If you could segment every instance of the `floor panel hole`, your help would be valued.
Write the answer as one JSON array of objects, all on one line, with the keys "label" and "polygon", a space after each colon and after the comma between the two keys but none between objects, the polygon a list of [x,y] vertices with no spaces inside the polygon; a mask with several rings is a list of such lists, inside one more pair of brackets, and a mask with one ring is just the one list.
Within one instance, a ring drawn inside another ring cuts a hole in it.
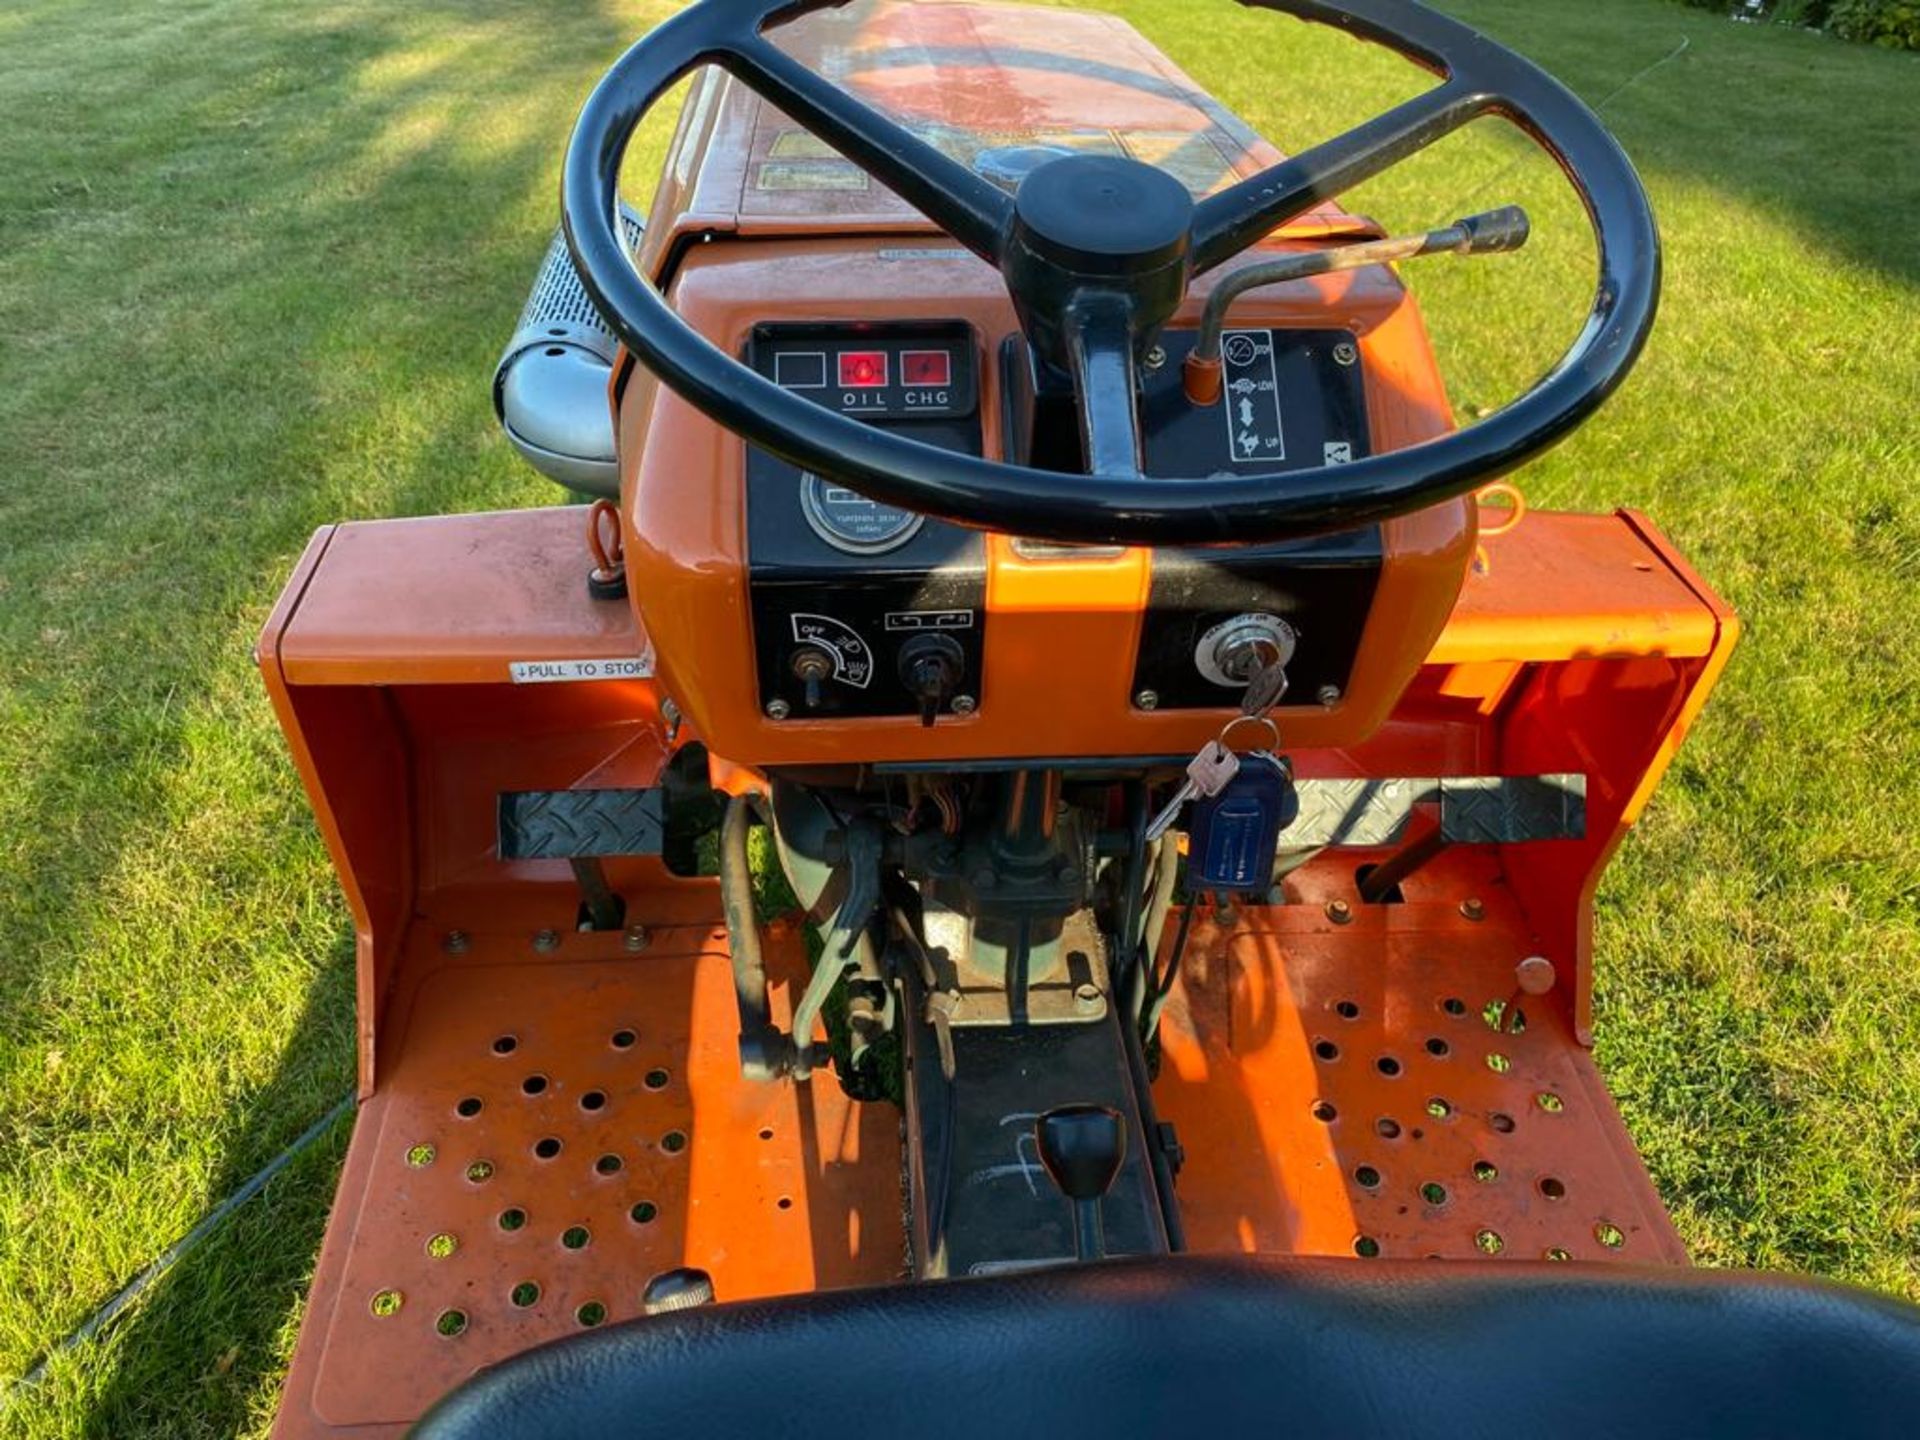
[{"label": "floor panel hole", "polygon": [[523,1093],[530,1097],[539,1095],[545,1092],[548,1087],[548,1080],[546,1076],[536,1073],[528,1076],[524,1079],[521,1086]]},{"label": "floor panel hole", "polygon": [[1475,1241],[1476,1248],[1488,1255],[1496,1255],[1502,1253],[1505,1247],[1504,1238],[1497,1232],[1487,1227],[1476,1232]]},{"label": "floor panel hole", "polygon": [[1468,1007],[1465,1001],[1457,997],[1447,997],[1442,1002],[1442,1009],[1449,1015],[1457,1018],[1467,1015]]},{"label": "floor panel hole", "polygon": [[783,1210],[787,1210],[792,1208],[793,1202],[792,1198],[788,1196],[780,1196],[776,1202],[777,1208]]},{"label": "floor panel hole", "polygon": [[605,1107],[608,1098],[604,1091],[596,1090],[590,1090],[581,1096],[579,1103],[581,1109],[590,1112],[596,1112]]},{"label": "floor panel hole", "polygon": [[1391,1078],[1399,1076],[1402,1072],[1402,1064],[1398,1059],[1392,1056],[1381,1056],[1376,1062],[1376,1068],[1381,1075]]},{"label": "floor panel hole", "polygon": [[1496,1074],[1505,1074],[1510,1072],[1512,1065],[1511,1058],[1500,1052],[1489,1052],[1486,1057],[1486,1066]]},{"label": "floor panel hole", "polygon": [[1624,1246],[1626,1237],[1621,1229],[1610,1222],[1603,1220],[1594,1227],[1594,1238],[1603,1246],[1610,1249],[1619,1249]]},{"label": "floor panel hole", "polygon": [[509,1296],[511,1304],[517,1308],[525,1309],[537,1304],[541,1294],[541,1287],[535,1282],[529,1280],[520,1282],[513,1287]]},{"label": "floor panel hole", "polygon": [[1401,1127],[1397,1121],[1389,1117],[1382,1117],[1375,1122],[1376,1133],[1386,1139],[1397,1139],[1401,1133]]},{"label": "floor panel hole", "polygon": [[1314,1118],[1323,1123],[1332,1123],[1337,1117],[1337,1108],[1329,1102],[1324,1100],[1320,1100],[1315,1102],[1311,1108],[1311,1112]]},{"label": "floor panel hole", "polygon": [[1489,1123],[1492,1129],[1501,1134],[1510,1134],[1517,1128],[1513,1117],[1503,1112],[1493,1112],[1489,1117]]},{"label": "floor panel hole", "polygon": [[494,1054],[504,1056],[513,1053],[518,1047],[517,1037],[511,1034],[504,1034],[494,1039],[491,1047]]},{"label": "floor panel hole", "polygon": [[587,1227],[575,1225],[562,1232],[560,1244],[565,1248],[576,1251],[586,1248],[590,1244],[591,1234]]},{"label": "floor panel hole", "polygon": [[661,1139],[661,1146],[667,1153],[676,1154],[684,1150],[687,1144],[687,1137],[684,1132],[676,1130],[667,1132]]},{"label": "floor panel hole", "polygon": [[447,1232],[441,1232],[431,1236],[426,1245],[426,1252],[432,1259],[443,1259],[451,1257],[458,1249],[458,1238],[452,1234]]},{"label": "floor panel hole", "polygon": [[524,1228],[528,1219],[527,1211],[518,1207],[511,1207],[502,1211],[496,1219],[501,1230],[511,1233]]},{"label": "floor panel hole", "polygon": [[1430,1181],[1422,1184],[1420,1188],[1420,1193],[1423,1201],[1430,1206],[1442,1206],[1446,1204],[1449,1197],[1448,1192],[1443,1185],[1437,1182]]},{"label": "floor panel hole", "polygon": [[1318,1059],[1329,1062],[1337,1059],[1340,1052],[1336,1043],[1323,1039],[1315,1042],[1314,1047],[1314,1053]]},{"label": "floor panel hole", "polygon": [[1354,1172],[1354,1180],[1364,1188],[1371,1189],[1377,1188],[1381,1182],[1381,1174],[1375,1167],[1363,1165],[1356,1168]]},{"label": "floor panel hole", "polygon": [[1438,1037],[1429,1037],[1425,1043],[1425,1048],[1428,1054],[1436,1058],[1444,1058],[1450,1054],[1450,1045],[1445,1039]]},{"label": "floor panel hole", "polygon": [[559,1155],[563,1147],[561,1140],[556,1137],[548,1136],[537,1141],[533,1147],[533,1152],[537,1158],[544,1160],[551,1160]]},{"label": "floor panel hole", "polygon": [[495,1172],[495,1167],[491,1161],[484,1159],[476,1159],[468,1164],[465,1171],[467,1181],[474,1184],[481,1184],[491,1179]]},{"label": "floor panel hole", "polygon": [[468,1318],[465,1312],[457,1309],[448,1309],[441,1312],[435,1323],[436,1332],[445,1338],[454,1338],[464,1333],[468,1325]]},{"label": "floor panel hole", "polygon": [[1474,1179],[1480,1184],[1491,1184],[1499,1179],[1499,1171],[1496,1165],[1489,1161],[1482,1159],[1473,1162],[1471,1170]]},{"label": "floor panel hole", "polygon": [[1338,1001],[1335,1007],[1337,1013],[1343,1018],[1349,1020],[1357,1019],[1361,1013],[1360,1006],[1351,1000]]},{"label": "floor panel hole", "polygon": [[409,1147],[406,1153],[406,1163],[413,1168],[424,1168],[432,1164],[436,1156],[435,1147],[431,1144],[422,1142]]},{"label": "floor panel hole", "polygon": [[480,1114],[484,1104],[478,1097],[468,1096],[460,1100],[455,1107],[457,1116],[464,1119],[470,1119]]},{"label": "floor panel hole", "polygon": [[387,1288],[376,1291],[369,1299],[369,1311],[376,1317],[386,1318],[399,1313],[404,1304],[404,1298],[401,1292],[395,1289]]},{"label": "floor panel hole", "polygon": [[637,1034],[632,1029],[622,1029],[614,1032],[610,1038],[610,1042],[615,1049],[629,1049],[637,1042]]},{"label": "floor panel hole", "polygon": [[1564,1199],[1567,1192],[1564,1182],[1554,1176],[1545,1176],[1538,1181],[1538,1188],[1541,1194],[1550,1201],[1557,1201]]},{"label": "floor panel hole", "polygon": [[622,1158],[616,1154],[609,1153],[601,1155],[596,1161],[594,1168],[597,1173],[603,1176],[608,1176],[616,1174],[623,1168]]},{"label": "floor panel hole", "polygon": [[1436,1096],[1429,1099],[1426,1104],[1426,1111],[1430,1117],[1437,1119],[1445,1119],[1451,1116],[1453,1112],[1453,1107],[1450,1101],[1443,1097]]},{"label": "floor panel hole", "polygon": [[597,1301],[588,1301],[580,1306],[575,1313],[576,1322],[584,1328],[591,1328],[602,1324],[606,1318],[607,1312],[604,1304]]},{"label": "floor panel hole", "polygon": [[644,1078],[646,1088],[657,1091],[666,1087],[670,1080],[669,1072],[664,1069],[658,1068],[648,1071]]},{"label": "floor panel hole", "polygon": [[1541,1110],[1547,1113],[1558,1114],[1564,1110],[1564,1101],[1557,1093],[1550,1091],[1541,1091],[1536,1096],[1536,1103]]},{"label": "floor panel hole", "polygon": [[1381,1254],[1381,1248],[1379,1242],[1373,1237],[1366,1235],[1361,1235],[1356,1237],[1353,1243],[1354,1254],[1362,1258],[1376,1258]]},{"label": "floor panel hole", "polygon": [[644,1225],[653,1222],[657,1216],[658,1212],[657,1206],[651,1202],[643,1201],[634,1204],[629,1213],[631,1218],[635,1223]]}]

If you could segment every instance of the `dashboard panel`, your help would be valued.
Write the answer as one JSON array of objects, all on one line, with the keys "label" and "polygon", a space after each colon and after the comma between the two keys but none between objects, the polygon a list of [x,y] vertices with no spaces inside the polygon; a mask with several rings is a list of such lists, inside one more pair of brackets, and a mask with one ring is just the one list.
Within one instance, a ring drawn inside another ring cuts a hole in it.
[{"label": "dashboard panel", "polygon": [[[751,447],[746,464],[749,580],[761,705],[773,719],[921,716],[970,714],[981,701],[982,656],[987,624],[985,543],[982,535],[870,499]],[[969,325],[954,321],[878,326],[762,325],[750,337],[746,359],[760,374],[825,406],[939,447],[982,454],[978,344]]]},{"label": "dashboard panel", "polygon": [[[986,543],[980,534],[872,500],[750,447],[746,466],[749,581],[760,704],[774,720],[965,716],[982,705],[988,623]],[[1142,710],[1213,710],[1237,704],[1244,683],[1223,648],[1249,625],[1286,639],[1293,692],[1327,703],[1348,685],[1384,558],[1380,530],[1370,527],[1342,535],[1282,545],[1157,549],[1133,666],[1132,703]],[[1179,372],[1196,332],[1176,329],[1162,337],[1162,361],[1142,377],[1143,460],[1152,475],[1294,470],[1350,461],[1371,452],[1357,337],[1347,330],[1271,327],[1231,329],[1224,337],[1225,384],[1221,403],[1197,408],[1185,398]],[[765,324],[754,327],[746,348],[747,361],[765,377],[830,409],[944,448],[982,454],[980,343],[964,320],[872,324]],[[1011,368],[1027,364],[1023,345],[1014,340],[1001,358]],[[1024,418],[1009,415],[1003,433],[1023,434]]]}]

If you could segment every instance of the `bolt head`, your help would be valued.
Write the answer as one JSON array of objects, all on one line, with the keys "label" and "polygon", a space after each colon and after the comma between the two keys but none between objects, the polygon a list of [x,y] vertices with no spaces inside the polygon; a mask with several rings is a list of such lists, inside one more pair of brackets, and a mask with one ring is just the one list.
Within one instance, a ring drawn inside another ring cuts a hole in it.
[{"label": "bolt head", "polygon": [[962,694],[954,697],[951,703],[951,708],[953,713],[960,716],[972,715],[977,709],[977,700],[972,695]]},{"label": "bolt head", "polygon": [[1075,1008],[1083,1013],[1091,1013],[1099,1008],[1102,998],[1102,994],[1098,986],[1088,982],[1078,986],[1074,993]]},{"label": "bolt head", "polygon": [[650,936],[645,926],[635,924],[627,928],[623,939],[624,949],[629,953],[640,953],[646,949],[650,941]]},{"label": "bolt head", "polygon": [[544,929],[536,933],[533,939],[533,948],[539,953],[551,953],[557,950],[562,942],[558,930]]},{"label": "bolt head", "polygon": [[1357,348],[1351,342],[1338,342],[1333,349],[1333,356],[1336,362],[1343,366],[1350,366],[1356,363],[1358,356]]},{"label": "bolt head", "polygon": [[1168,357],[1164,348],[1156,345],[1150,349],[1145,357],[1144,366],[1149,371],[1157,371],[1166,364]]},{"label": "bolt head", "polygon": [[445,953],[457,955],[467,953],[471,947],[471,941],[468,933],[461,930],[453,930],[446,933],[442,941],[442,948]]},{"label": "bolt head", "polygon": [[1139,692],[1135,698],[1135,705],[1138,709],[1149,712],[1157,710],[1160,700],[1158,693],[1150,689],[1146,689]]},{"label": "bolt head", "polygon": [[1466,919],[1477,922],[1484,918],[1485,910],[1482,900],[1477,897],[1470,897],[1462,902],[1460,906],[1460,912]]},{"label": "bolt head", "polygon": [[1323,707],[1330,708],[1338,704],[1342,697],[1342,692],[1339,686],[1328,684],[1321,687],[1318,691],[1316,697],[1318,701]]},{"label": "bolt head", "polygon": [[765,712],[770,719],[777,721],[783,721],[791,715],[791,706],[784,699],[774,699],[767,704]]},{"label": "bolt head", "polygon": [[1335,899],[1327,904],[1326,914],[1333,923],[1342,925],[1350,923],[1353,917],[1351,906],[1346,900]]}]

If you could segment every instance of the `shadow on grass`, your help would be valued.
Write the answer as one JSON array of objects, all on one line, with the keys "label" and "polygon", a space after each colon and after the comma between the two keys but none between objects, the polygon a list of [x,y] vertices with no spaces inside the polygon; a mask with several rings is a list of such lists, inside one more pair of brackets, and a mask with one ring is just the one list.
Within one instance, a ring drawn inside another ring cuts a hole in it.
[{"label": "shadow on grass", "polygon": [[[97,274],[92,322],[112,342],[114,314],[151,299],[164,324],[130,325],[114,354],[121,435],[72,434],[72,413],[14,412],[51,481],[129,440],[113,486],[67,485],[53,517],[0,500],[0,531],[14,543],[5,578],[33,599],[15,618],[71,610],[73,627],[40,638],[62,650],[59,667],[27,675],[20,694],[42,716],[41,744],[6,800],[8,869],[34,882],[0,901],[0,927],[13,958],[0,984],[8,1040],[31,1041],[48,1015],[36,998],[63,982],[57,971],[108,946],[137,953],[150,932],[114,881],[169,845],[185,822],[174,783],[203,759],[207,731],[237,721],[233,743],[255,763],[240,839],[213,840],[185,876],[232,897],[258,928],[220,927],[218,943],[238,980],[258,961],[248,942],[312,958],[313,977],[274,1074],[217,1123],[220,1163],[206,1181],[204,1209],[232,1193],[352,1086],[352,948],[332,896],[304,910],[274,867],[313,860],[306,808],[246,661],[247,644],[306,535],[318,524],[355,515],[429,513],[549,499],[494,435],[485,380],[545,238],[525,217],[549,186],[579,92],[631,32],[633,21],[591,6],[557,21],[544,5],[436,0],[404,9],[293,7],[265,18],[248,6],[205,4],[179,10],[180,43],[141,51],[131,77],[102,58],[98,101],[79,104],[76,123],[103,127],[82,192],[34,189],[0,215],[0,230],[61,266],[65,238],[101,221],[80,211],[165,176],[174,188],[146,192],[129,207],[151,250]],[[310,1275],[349,1126],[343,1122],[154,1286],[93,1348],[57,1363],[42,1393],[21,1400],[30,1425],[107,1437],[227,1435],[259,1425],[292,1341],[290,1317]],[[73,1297],[48,1225],[26,1285],[52,1343],[108,1295]],[[37,1146],[102,1122],[82,1100],[31,1115],[13,1155],[24,1168]],[[100,26],[103,47],[131,43],[123,13],[71,4],[42,11],[47,25]],[[137,90],[146,137],[106,133],[119,91]],[[137,1176],[149,1158],[128,1142],[112,1165]],[[183,280],[201,289],[186,302],[163,291]],[[248,893],[264,881],[287,911]],[[130,1238],[154,1254],[175,1237]],[[98,383],[77,376],[71,394],[84,399]]]}]

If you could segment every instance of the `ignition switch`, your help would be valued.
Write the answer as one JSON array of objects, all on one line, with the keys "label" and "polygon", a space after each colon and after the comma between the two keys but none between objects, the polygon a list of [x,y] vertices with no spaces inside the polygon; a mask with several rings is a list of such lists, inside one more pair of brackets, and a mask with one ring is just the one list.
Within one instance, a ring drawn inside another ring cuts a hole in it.
[{"label": "ignition switch", "polygon": [[907,690],[918,700],[922,725],[930,728],[957,690],[965,674],[965,655],[957,641],[945,634],[926,634],[912,638],[902,648],[899,659],[899,675]]},{"label": "ignition switch", "polygon": [[1201,636],[1193,657],[1196,668],[1212,683],[1226,688],[1243,689],[1257,676],[1275,666],[1284,667],[1290,664],[1297,648],[1298,634],[1286,620],[1266,612],[1249,612],[1215,624]]},{"label": "ignition switch", "polygon": [[834,659],[819,647],[808,645],[796,650],[791,661],[792,674],[804,684],[804,705],[809,711],[818,709],[823,700],[823,685],[834,672]]}]

